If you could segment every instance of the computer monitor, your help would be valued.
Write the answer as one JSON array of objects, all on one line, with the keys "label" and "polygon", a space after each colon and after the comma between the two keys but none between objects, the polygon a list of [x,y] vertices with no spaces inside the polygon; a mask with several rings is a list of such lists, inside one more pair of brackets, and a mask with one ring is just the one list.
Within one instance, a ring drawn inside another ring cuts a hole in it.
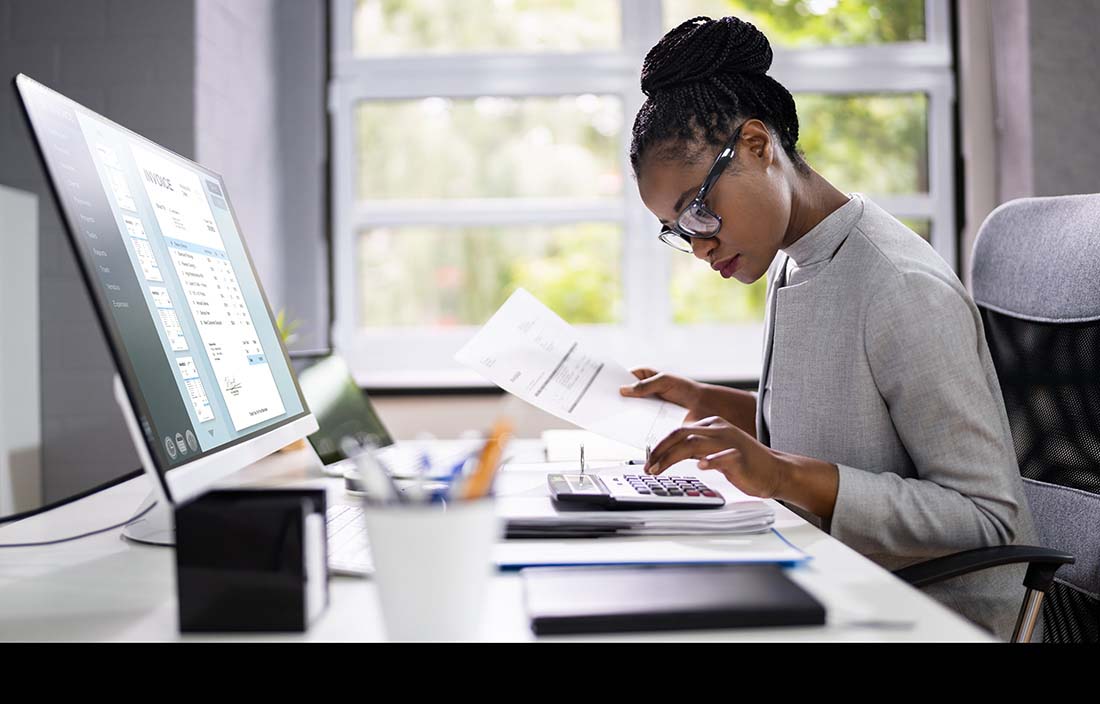
[{"label": "computer monitor", "polygon": [[115,394],[146,472],[151,477],[159,508],[128,529],[128,538],[161,544],[173,543],[170,509],[198,497],[216,481],[318,429],[297,382],[233,212],[226,185],[219,175],[138,135],[20,74],[14,82],[116,367]]}]

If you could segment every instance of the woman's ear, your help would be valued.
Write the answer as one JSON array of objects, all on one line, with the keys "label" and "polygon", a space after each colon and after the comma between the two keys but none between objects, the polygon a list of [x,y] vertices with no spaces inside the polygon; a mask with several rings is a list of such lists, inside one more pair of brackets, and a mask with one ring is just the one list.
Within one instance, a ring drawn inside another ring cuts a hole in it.
[{"label": "woman's ear", "polygon": [[766,168],[772,165],[775,159],[774,142],[771,132],[761,120],[753,118],[743,124],[740,140],[741,144],[740,149],[745,150],[747,157],[750,153],[762,167]]}]

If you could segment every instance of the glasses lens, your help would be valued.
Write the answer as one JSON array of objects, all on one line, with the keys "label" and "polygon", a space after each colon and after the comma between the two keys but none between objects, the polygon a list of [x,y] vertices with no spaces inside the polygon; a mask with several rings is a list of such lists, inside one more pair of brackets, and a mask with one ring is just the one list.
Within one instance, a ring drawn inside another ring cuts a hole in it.
[{"label": "glasses lens", "polygon": [[710,237],[718,232],[720,225],[718,218],[701,204],[693,204],[679,216],[677,223],[678,227],[684,233],[693,237]]},{"label": "glasses lens", "polygon": [[682,252],[692,252],[692,246],[689,238],[674,232],[666,227],[660,233],[659,238],[668,245]]}]

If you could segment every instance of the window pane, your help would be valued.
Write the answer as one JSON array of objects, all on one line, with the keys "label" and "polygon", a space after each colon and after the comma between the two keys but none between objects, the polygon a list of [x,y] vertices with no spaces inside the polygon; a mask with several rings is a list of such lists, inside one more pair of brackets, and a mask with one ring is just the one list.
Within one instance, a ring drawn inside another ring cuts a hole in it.
[{"label": "window pane", "polygon": [[451,53],[497,51],[543,52],[567,52],[617,49],[620,44],[619,0],[442,0],[357,0],[353,22],[354,51],[358,57],[410,53]]},{"label": "window pane", "polygon": [[360,233],[358,255],[360,327],[483,325],[518,286],[528,290],[570,323],[615,323],[621,320],[621,226],[607,223],[582,223],[551,227],[489,227],[467,228],[423,227],[379,228]]},{"label": "window pane", "polygon": [[884,194],[928,192],[927,98],[923,93],[878,95],[835,95],[801,94],[795,96],[800,125],[799,145],[811,166],[842,191]]},{"label": "window pane", "polygon": [[356,107],[357,141],[357,193],[360,199],[413,198],[604,197],[622,194],[623,179],[619,156],[619,136],[624,125],[621,100],[609,96],[581,95],[544,98],[521,98],[484,97],[460,100],[436,97],[407,101],[362,102]]},{"label": "window pane", "polygon": [[694,16],[705,15],[714,18],[730,15],[751,22],[764,32],[774,47],[840,46],[925,40],[924,0],[665,0],[665,28],[669,29]]},{"label": "window pane", "polygon": [[672,317],[675,324],[724,323],[762,322],[764,315],[766,281],[764,277],[748,286],[734,279],[725,279],[705,263],[692,256],[685,254],[677,256],[673,253],[671,272]]},{"label": "window pane", "polygon": [[899,218],[901,222],[911,229],[927,241],[930,241],[931,222],[929,219],[913,218]]}]

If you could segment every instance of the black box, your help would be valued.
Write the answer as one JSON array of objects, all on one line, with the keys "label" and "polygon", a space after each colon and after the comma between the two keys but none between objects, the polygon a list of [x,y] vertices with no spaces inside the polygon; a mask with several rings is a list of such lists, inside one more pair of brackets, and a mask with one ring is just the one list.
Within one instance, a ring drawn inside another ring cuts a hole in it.
[{"label": "black box", "polygon": [[175,510],[176,561],[180,632],[241,632],[306,631],[314,618],[328,605],[327,539],[325,529],[326,498],[324,489],[239,489],[212,491]]}]

